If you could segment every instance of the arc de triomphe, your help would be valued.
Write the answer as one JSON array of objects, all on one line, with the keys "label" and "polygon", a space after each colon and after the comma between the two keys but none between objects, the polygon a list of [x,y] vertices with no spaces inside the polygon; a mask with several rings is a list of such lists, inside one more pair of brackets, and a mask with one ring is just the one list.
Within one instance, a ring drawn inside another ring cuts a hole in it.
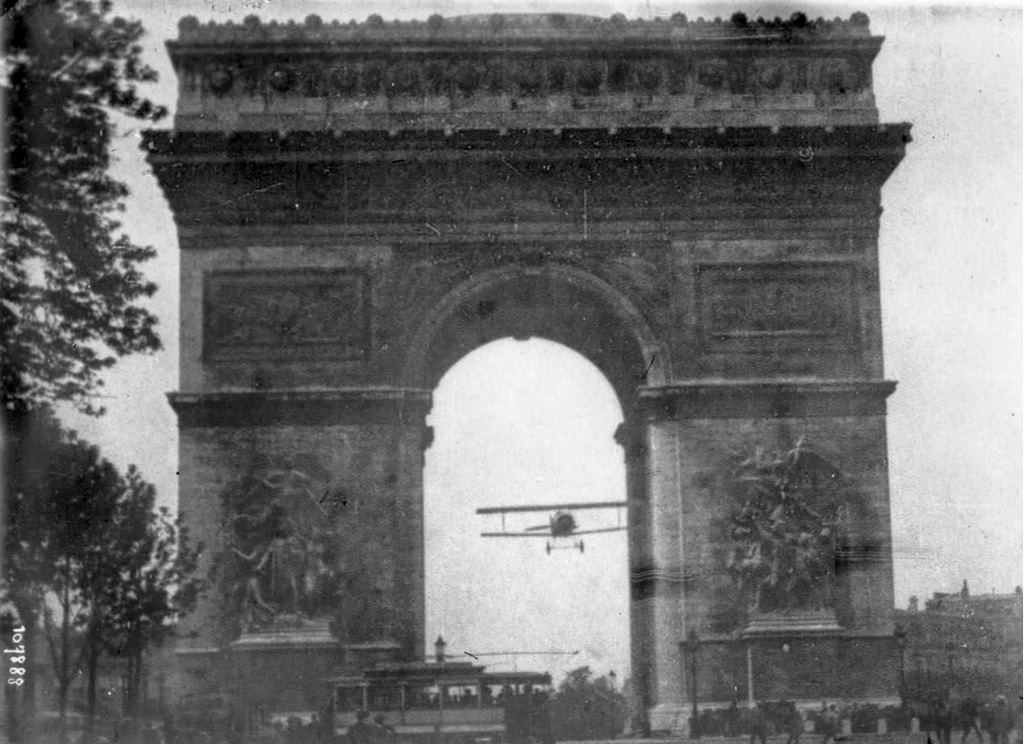
[{"label": "arc de triomphe", "polygon": [[[565,344],[593,362],[614,386],[627,418],[618,435],[627,465],[633,671],[653,728],[669,728],[694,691],[707,704],[739,698],[894,698],[896,683],[885,412],[894,385],[883,377],[877,252],[881,187],[903,156],[910,125],[880,125],[872,91],[872,63],[882,44],[861,13],[843,21],[693,21],[681,15],[647,22],[553,14],[327,24],[315,16],[296,24],[203,25],[187,17],[169,48],[180,83],[174,131],[147,133],[148,156],[175,214],[181,249],[181,391],[170,395],[180,426],[180,503],[194,537],[205,542],[204,571],[248,550],[236,515],[223,495],[246,478],[294,477],[326,524],[316,539],[318,567],[334,577],[322,597],[295,601],[259,628],[237,618],[224,592],[210,592],[187,624],[195,633],[179,649],[186,679],[197,685],[228,658],[252,699],[273,702],[248,675],[273,667],[278,691],[295,677],[297,705],[310,705],[321,676],[384,658],[417,658],[424,648],[423,458],[432,390],[449,367],[476,347],[501,337],[541,337]],[[811,613],[751,617],[720,561],[716,525],[725,507],[715,474],[735,451],[787,447],[801,437],[844,470],[862,501],[836,565],[831,606]],[[288,571],[284,543],[291,527],[262,546]],[[309,619],[316,611],[330,617],[328,630]]]}]

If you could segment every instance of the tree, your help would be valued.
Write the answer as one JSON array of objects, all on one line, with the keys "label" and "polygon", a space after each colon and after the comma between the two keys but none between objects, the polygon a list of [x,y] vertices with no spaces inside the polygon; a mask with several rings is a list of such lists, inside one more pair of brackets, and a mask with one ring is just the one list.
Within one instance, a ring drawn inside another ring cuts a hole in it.
[{"label": "tree", "polygon": [[21,444],[30,447],[7,454],[9,458],[36,458],[18,465],[24,477],[9,498],[12,507],[8,533],[9,560],[4,563],[3,588],[26,628],[36,628],[41,616],[57,682],[60,717],[65,719],[69,689],[83,666],[87,672],[90,725],[96,710],[96,671],[102,654],[109,651],[127,657],[129,670],[129,701],[138,701],[140,660],[147,646],[164,640],[173,630],[173,619],[192,608],[200,584],[191,578],[196,562],[196,552],[168,510],[155,507],[155,489],[131,466],[125,477],[92,446],[52,424]]},{"label": "tree", "polygon": [[576,741],[610,739],[617,737],[625,729],[627,701],[614,687],[606,676],[594,679],[589,665],[568,672],[552,700],[552,718],[554,739],[558,741],[572,740]]},{"label": "tree", "polygon": [[728,481],[732,505],[726,521],[728,551],[725,567],[748,595],[755,610],[770,612],[803,609],[821,609],[830,607],[836,551],[846,519],[850,493],[847,481],[837,467],[804,446],[802,441],[787,451],[778,453],[758,449],[753,456],[742,460],[734,468]]},{"label": "tree", "polygon": [[123,210],[128,188],[108,174],[115,115],[156,122],[167,112],[138,94],[137,84],[156,81],[156,72],[142,62],[142,24],[112,16],[111,0],[41,0],[15,3],[4,24],[6,129],[6,182],[0,192],[3,257],[0,269],[4,297],[0,307],[0,374],[6,413],[35,409],[59,401],[69,401],[88,413],[101,414],[94,392],[103,384],[99,373],[113,365],[118,355],[156,350],[161,346],[155,331],[156,318],[139,303],[155,291],[155,285],[145,279],[137,266],[154,255],[153,249],[134,244],[123,232],[115,216]]},{"label": "tree", "polygon": [[[74,477],[67,467],[88,457],[72,434],[62,431],[56,420],[48,415],[39,414],[31,417],[21,436],[9,438],[4,451],[4,471],[7,476],[5,501],[8,506],[5,524],[5,551],[2,576],[4,598],[14,607],[20,623],[26,627],[26,648],[35,649],[46,596],[58,580],[59,562],[56,557],[62,549],[62,525],[78,502],[60,503],[50,494],[62,494]],[[35,707],[35,679],[30,669],[23,689],[18,692],[20,702],[9,700],[12,709],[19,709],[22,718]],[[83,525],[75,518],[78,528]]]},{"label": "tree", "polygon": [[174,633],[173,620],[194,607],[202,582],[193,577],[198,561],[199,546],[193,547],[179,517],[174,519],[165,507],[156,508],[154,489],[132,465],[123,482],[123,490],[111,526],[109,553],[115,561],[98,555],[93,620],[90,626],[90,656],[88,660],[88,693],[90,730],[96,710],[96,667],[103,649],[126,660],[127,674],[126,707],[129,717],[137,718],[140,714],[143,661],[146,648],[161,644]]},{"label": "tree", "polygon": [[37,533],[49,547],[49,556],[55,569],[45,589],[42,605],[47,640],[58,685],[59,718],[64,721],[67,711],[68,692],[78,673],[82,659],[88,648],[87,637],[83,639],[83,631],[90,622],[93,606],[91,600],[95,555],[105,550],[119,495],[121,479],[115,467],[99,455],[99,449],[70,437],[60,471],[53,471],[54,480],[44,493],[28,496],[35,501],[46,501],[52,520]]},{"label": "tree", "polygon": [[[6,136],[5,178],[0,185],[0,230],[3,250],[0,262],[0,392],[7,454],[3,493],[0,503],[0,572],[33,642],[41,606],[38,595],[52,575],[50,564],[32,559],[48,553],[50,547],[21,539],[14,531],[34,536],[51,502],[28,503],[45,491],[43,469],[32,465],[49,458],[59,465],[63,446],[52,413],[54,404],[68,401],[89,414],[103,413],[95,398],[102,374],[120,355],[159,349],[155,317],[140,304],[156,290],[137,267],[153,255],[152,249],[134,244],[122,231],[116,215],[123,210],[128,188],[108,174],[116,117],[156,122],[167,112],[138,94],[137,85],[156,81],[156,73],[142,62],[142,25],[113,16],[110,0],[24,0],[5,4],[2,33],[4,120]],[[17,696],[25,712],[34,709],[34,687],[31,680]],[[39,443],[53,445],[55,449],[37,449]],[[27,584],[10,584],[11,576]]]},{"label": "tree", "polygon": [[[5,557],[1,578],[4,598],[16,609],[19,622],[26,627],[26,648],[35,649],[41,618],[46,629],[45,635],[57,679],[60,710],[66,710],[67,693],[75,676],[81,648],[79,629],[84,616],[78,590],[82,583],[82,569],[80,557],[92,536],[103,531],[102,525],[111,518],[118,476],[115,468],[99,456],[98,450],[62,429],[54,418],[41,412],[30,417],[31,426],[6,444],[3,465],[8,478],[5,498],[9,508],[5,534]],[[31,670],[21,696],[20,717],[25,719],[35,707],[35,686]]]}]

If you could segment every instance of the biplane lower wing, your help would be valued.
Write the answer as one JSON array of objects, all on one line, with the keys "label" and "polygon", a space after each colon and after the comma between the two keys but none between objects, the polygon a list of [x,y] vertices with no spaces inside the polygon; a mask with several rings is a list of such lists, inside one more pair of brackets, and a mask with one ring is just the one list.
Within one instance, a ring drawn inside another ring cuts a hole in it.
[{"label": "biplane lower wing", "polygon": [[513,537],[517,538],[524,537],[536,537],[550,539],[551,537],[550,533],[532,532],[482,532],[481,537]]},{"label": "biplane lower wing", "polygon": [[589,534],[607,533],[614,532],[624,531],[628,528],[624,527],[617,527],[586,530],[577,530],[572,533],[572,537]]}]

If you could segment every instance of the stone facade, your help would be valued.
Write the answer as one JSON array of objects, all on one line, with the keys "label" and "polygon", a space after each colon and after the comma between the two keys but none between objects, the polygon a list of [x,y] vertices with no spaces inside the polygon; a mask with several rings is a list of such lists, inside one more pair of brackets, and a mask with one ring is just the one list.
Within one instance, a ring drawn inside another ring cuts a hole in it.
[{"label": "stone facade", "polygon": [[[341,649],[365,643],[412,658],[423,649],[422,451],[432,437],[424,422],[434,385],[460,357],[492,339],[537,336],[563,343],[591,359],[613,385],[628,416],[618,435],[626,456],[629,509],[633,668],[654,728],[668,728],[690,696],[680,643],[696,632],[705,671],[697,678],[698,695],[709,703],[733,698],[732,680],[747,680],[750,647],[757,697],[803,696],[802,675],[865,667],[839,695],[878,699],[895,696],[885,401],[894,388],[883,376],[877,250],[881,186],[903,156],[909,125],[879,125],[871,88],[871,63],[881,44],[858,13],[850,21],[716,22],[606,20],[557,15],[441,18],[415,23],[324,24],[315,16],[300,24],[201,25],[187,18],[170,50],[181,83],[175,132],[148,132],[149,158],[175,213],[181,246],[181,386],[172,398],[181,426],[181,505],[212,560],[222,546],[220,492],[255,459],[315,456],[328,480],[362,510],[335,513],[356,538],[341,549],[356,557],[369,542],[389,557],[367,567],[373,592],[359,594],[367,612],[337,639]],[[715,530],[724,510],[715,475],[737,450],[789,446],[800,437],[844,469],[857,485],[858,501],[844,553],[837,555],[834,622],[821,634],[784,621],[759,635],[721,564]],[[189,620],[197,632],[190,658],[205,659],[234,640],[219,633],[215,598]]]},{"label": "stone facade", "polygon": [[979,699],[992,701],[993,697],[1018,695],[1022,672],[1024,625],[1024,596],[1019,586],[1011,593],[970,594],[966,580],[958,593],[934,593],[921,609],[915,596],[907,610],[897,610],[895,620],[903,646],[901,652],[904,694],[909,700],[927,700],[934,696],[943,697],[952,690],[963,696],[972,695]]}]

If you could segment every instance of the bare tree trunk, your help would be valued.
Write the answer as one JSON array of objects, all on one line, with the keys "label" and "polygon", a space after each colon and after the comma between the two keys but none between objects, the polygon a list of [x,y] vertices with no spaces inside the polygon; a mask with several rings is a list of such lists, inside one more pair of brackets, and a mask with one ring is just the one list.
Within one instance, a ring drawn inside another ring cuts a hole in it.
[{"label": "bare tree trunk", "polygon": [[61,652],[60,669],[58,674],[59,680],[59,706],[60,736],[62,741],[67,741],[67,710],[68,694],[71,682],[69,669],[70,661],[70,603],[70,593],[69,582],[65,579],[64,586],[63,611],[61,635]]},{"label": "bare tree trunk", "polygon": [[[68,579],[70,568],[66,564],[63,568],[65,577],[58,601],[61,607],[62,618],[59,631],[52,631],[53,623],[49,609],[43,609],[46,623],[46,637],[50,650],[57,680],[59,739],[67,741],[67,712],[69,692],[74,676],[74,668],[81,660],[81,653],[73,666],[71,658],[72,609],[71,602],[71,591]],[[60,633],[59,643],[53,639],[54,632]]]},{"label": "bare tree trunk", "polygon": [[101,641],[96,623],[92,620],[89,626],[87,642],[88,646],[87,657],[87,715],[84,741],[89,744],[93,741],[95,732],[95,723],[97,703],[97,687],[98,665],[102,650]]},{"label": "bare tree trunk", "polygon": [[134,699],[136,716],[143,716],[145,713],[145,699],[143,687],[143,660],[142,647],[141,643],[136,643],[134,651],[135,658],[134,671],[135,675],[134,684]]},{"label": "bare tree trunk", "polygon": [[125,710],[127,717],[134,719],[136,714],[135,705],[135,695],[134,684],[136,659],[133,651],[129,648],[127,656],[127,667],[125,697]]},{"label": "bare tree trunk", "polygon": [[22,677],[24,681],[22,685],[4,685],[5,694],[3,727],[11,744],[21,744],[33,740],[33,720],[35,711],[36,691],[36,648],[38,640],[38,627],[39,617],[37,605],[29,593],[16,593],[12,598],[19,619],[15,621],[11,617],[10,632],[5,638],[13,637],[14,627],[19,628],[22,639],[20,646],[24,649],[26,675]]},{"label": "bare tree trunk", "polygon": [[139,694],[140,662],[139,655],[136,648],[137,643],[134,637],[134,630],[130,628],[127,646],[127,662],[128,660],[126,679],[127,684],[125,698],[125,711],[129,724],[132,737],[140,738],[142,728],[140,718]]}]

